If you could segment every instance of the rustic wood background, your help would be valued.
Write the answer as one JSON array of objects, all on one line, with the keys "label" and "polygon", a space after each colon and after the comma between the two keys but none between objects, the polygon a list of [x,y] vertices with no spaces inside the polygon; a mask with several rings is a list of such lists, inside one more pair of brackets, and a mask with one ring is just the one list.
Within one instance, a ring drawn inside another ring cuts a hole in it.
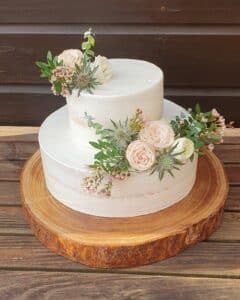
[{"label": "rustic wood background", "polygon": [[91,25],[97,34],[96,52],[101,53],[109,57],[121,57],[138,58],[148,60],[160,66],[165,74],[165,93],[166,97],[186,107],[192,106],[198,101],[205,110],[215,106],[225,115],[228,121],[234,120],[236,125],[240,127],[240,0],[204,0],[200,1],[184,0],[90,0],[86,1],[76,0],[0,0],[0,125],[39,125],[48,114],[64,104],[64,100],[52,95],[46,81],[39,78],[39,74],[34,62],[45,57],[47,50],[51,48],[56,55],[65,48],[74,48],[80,46],[81,34]]}]

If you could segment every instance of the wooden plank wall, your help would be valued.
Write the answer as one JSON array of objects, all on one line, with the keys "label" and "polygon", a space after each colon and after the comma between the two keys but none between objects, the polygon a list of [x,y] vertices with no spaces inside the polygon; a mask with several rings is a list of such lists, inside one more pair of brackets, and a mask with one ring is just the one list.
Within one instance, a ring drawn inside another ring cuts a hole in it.
[{"label": "wooden plank wall", "polygon": [[44,80],[40,79],[38,71],[34,64],[35,60],[44,58],[48,49],[57,54],[65,48],[80,47],[81,34],[91,25],[97,34],[96,52],[103,54],[109,57],[123,57],[136,58],[148,60],[160,66],[165,74],[165,93],[166,97],[186,107],[192,106],[198,101],[205,110],[215,106],[225,115],[228,121],[234,120],[236,125],[240,127],[240,2],[236,0],[203,0],[198,2],[189,0],[90,0],[86,1],[76,0],[0,0],[0,125],[39,125],[48,114],[64,104],[64,100],[51,95],[49,87]]}]

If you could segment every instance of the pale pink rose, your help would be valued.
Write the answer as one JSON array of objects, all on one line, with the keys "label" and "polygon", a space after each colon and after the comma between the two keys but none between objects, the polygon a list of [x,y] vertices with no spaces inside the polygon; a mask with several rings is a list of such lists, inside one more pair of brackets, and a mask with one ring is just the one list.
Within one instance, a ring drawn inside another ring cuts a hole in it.
[{"label": "pale pink rose", "polygon": [[75,64],[80,65],[83,54],[82,53],[79,49],[66,49],[68,50],[64,50],[58,57],[58,60],[59,62],[62,61],[64,66],[71,67],[69,68],[74,68],[75,66]]},{"label": "pale pink rose", "polygon": [[150,169],[153,164],[154,164],[155,160],[155,152],[152,147],[145,142],[140,140],[136,140],[129,144],[129,145],[126,151],[126,157],[129,163],[132,168],[138,171],[144,171]]},{"label": "pale pink rose", "polygon": [[144,141],[158,149],[160,149],[168,147],[174,142],[174,132],[172,128],[169,123],[165,120],[160,120],[156,121],[150,121],[146,123],[144,128],[140,131],[139,136],[140,140]]}]

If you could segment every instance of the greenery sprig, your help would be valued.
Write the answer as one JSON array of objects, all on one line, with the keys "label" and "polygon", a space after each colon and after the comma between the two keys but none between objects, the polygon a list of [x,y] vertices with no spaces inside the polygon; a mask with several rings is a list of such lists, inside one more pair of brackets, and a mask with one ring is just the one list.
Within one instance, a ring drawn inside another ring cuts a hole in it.
[{"label": "greenery sprig", "polygon": [[85,56],[90,57],[94,57],[94,51],[92,49],[95,45],[95,37],[94,39],[95,34],[93,33],[91,28],[89,28],[89,30],[84,33],[84,40],[81,45],[81,48],[85,55]]},{"label": "greenery sprig", "polygon": [[218,143],[222,139],[222,135],[217,132],[218,127],[218,118],[213,115],[211,111],[207,112],[202,112],[199,104],[197,104],[194,111],[189,110],[189,115],[182,115],[181,117],[177,116],[174,120],[171,121],[171,125],[175,133],[175,137],[186,137],[193,141],[194,145],[196,151],[198,151],[206,145]]},{"label": "greenery sprig", "polygon": [[40,77],[45,78],[46,78],[50,79],[52,75],[52,71],[57,67],[61,65],[62,65],[62,63],[58,61],[57,55],[53,57],[53,55],[50,50],[49,52],[48,50],[47,55],[47,61],[45,62],[37,61],[36,64],[40,69],[41,72]]},{"label": "greenery sprig", "polygon": [[[113,129],[106,129],[100,124],[94,121],[89,115],[85,114],[85,116],[88,121],[88,126],[94,129],[99,138],[97,142],[91,141],[90,143],[94,148],[98,150],[94,157],[94,163],[90,167],[94,169],[101,169],[110,175],[120,174],[124,172],[129,173],[129,164],[125,156],[125,151],[128,144],[132,141],[133,137],[128,128],[127,130],[127,134],[124,130],[123,125],[120,121],[118,125],[112,121]],[[126,129],[127,127],[128,123],[127,119],[124,123],[125,127]]]}]

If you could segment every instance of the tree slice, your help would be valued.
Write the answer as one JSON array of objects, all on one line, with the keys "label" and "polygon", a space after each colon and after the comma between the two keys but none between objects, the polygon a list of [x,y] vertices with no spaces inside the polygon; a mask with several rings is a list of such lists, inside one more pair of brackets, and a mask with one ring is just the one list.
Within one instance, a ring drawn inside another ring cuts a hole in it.
[{"label": "tree slice", "polygon": [[128,267],[152,263],[175,255],[189,246],[205,239],[217,229],[220,224],[228,191],[228,182],[222,165],[216,156],[208,151],[199,159],[198,172],[196,182],[192,190],[186,197],[176,204],[166,209],[149,215],[127,218],[107,218],[93,216],[74,211],[66,207],[51,196],[46,187],[39,150],[27,161],[21,176],[21,193],[24,211],[27,219],[37,238],[47,247],[57,253],[71,259],[93,267],[110,268]]}]

